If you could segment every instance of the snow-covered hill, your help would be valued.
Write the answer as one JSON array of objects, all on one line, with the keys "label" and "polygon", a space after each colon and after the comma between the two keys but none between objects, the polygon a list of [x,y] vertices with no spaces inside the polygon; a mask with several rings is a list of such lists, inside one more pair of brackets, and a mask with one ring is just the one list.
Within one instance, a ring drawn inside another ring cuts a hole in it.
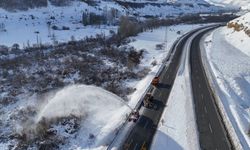
[{"label": "snow-covered hill", "polygon": [[205,0],[208,2],[215,5],[222,6],[231,7],[240,8],[244,10],[246,9],[250,9],[250,0]]},{"label": "snow-covered hill", "polygon": [[225,117],[231,125],[233,129],[239,140],[238,143],[242,145],[244,149],[249,149],[250,145],[250,49],[249,51],[250,43],[250,13],[243,16],[232,21],[228,23],[226,27],[219,28],[206,38],[205,42],[206,48],[206,53],[208,60],[212,76],[213,76],[216,93],[218,94],[221,101],[222,111],[226,113]]},{"label": "snow-covered hill", "polygon": [[57,7],[53,2],[56,0],[50,0],[47,5],[43,7],[35,8],[24,11],[9,12],[3,9],[0,9],[0,45],[4,45],[11,46],[15,43],[19,44],[22,47],[32,46],[34,44],[46,43],[51,44],[61,42],[66,42],[72,40],[80,40],[87,36],[94,36],[98,33],[108,35],[110,30],[116,31],[118,27],[112,26],[83,26],[82,22],[83,18],[88,18],[83,16],[83,13],[88,14],[93,13],[108,18],[108,24],[115,25],[118,23],[120,16],[125,15],[134,16],[141,19],[152,17],[165,18],[169,18],[169,16],[175,16],[208,12],[212,13],[220,11],[224,11],[227,9],[220,7],[211,5],[203,0],[191,0],[165,1],[161,0],[155,1],[92,1],[87,2],[74,1],[65,6]]}]

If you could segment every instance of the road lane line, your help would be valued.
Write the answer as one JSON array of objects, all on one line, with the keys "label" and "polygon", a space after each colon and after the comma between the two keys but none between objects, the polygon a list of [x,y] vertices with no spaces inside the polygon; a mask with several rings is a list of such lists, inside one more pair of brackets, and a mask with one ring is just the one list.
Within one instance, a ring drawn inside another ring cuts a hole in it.
[{"label": "road lane line", "polygon": [[198,85],[200,89],[201,87],[200,82]]},{"label": "road lane line", "polygon": [[207,109],[205,105],[204,109],[207,114]]},{"label": "road lane line", "polygon": [[209,124],[209,128],[211,133],[213,133],[213,132],[210,122]]},{"label": "road lane line", "polygon": [[204,96],[203,98],[203,94],[201,94],[201,97],[203,101]]}]

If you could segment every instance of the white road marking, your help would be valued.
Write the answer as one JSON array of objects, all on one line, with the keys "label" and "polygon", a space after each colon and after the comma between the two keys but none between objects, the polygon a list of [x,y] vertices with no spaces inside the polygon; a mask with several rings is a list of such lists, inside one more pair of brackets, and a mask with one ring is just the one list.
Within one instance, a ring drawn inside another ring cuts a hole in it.
[{"label": "white road marking", "polygon": [[199,82],[199,84],[199,89],[201,86]]},{"label": "white road marking", "polygon": [[203,99],[203,94],[201,94],[201,98]]},{"label": "white road marking", "polygon": [[207,109],[205,105],[204,109],[207,114]]},{"label": "white road marking", "polygon": [[209,128],[211,133],[213,133],[212,127],[211,126],[209,122]]}]

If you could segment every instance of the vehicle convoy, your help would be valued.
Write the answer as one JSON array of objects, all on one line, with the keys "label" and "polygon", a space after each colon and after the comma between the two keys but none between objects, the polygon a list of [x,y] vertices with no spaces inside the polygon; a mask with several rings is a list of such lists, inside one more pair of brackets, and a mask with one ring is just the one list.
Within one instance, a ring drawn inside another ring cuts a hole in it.
[{"label": "vehicle convoy", "polygon": [[159,77],[156,76],[156,78],[155,76],[151,83],[152,85],[156,87],[159,83]]},{"label": "vehicle convoy", "polygon": [[153,100],[154,98],[151,93],[147,93],[143,101],[143,102],[144,107],[151,108],[149,107],[153,107]]}]

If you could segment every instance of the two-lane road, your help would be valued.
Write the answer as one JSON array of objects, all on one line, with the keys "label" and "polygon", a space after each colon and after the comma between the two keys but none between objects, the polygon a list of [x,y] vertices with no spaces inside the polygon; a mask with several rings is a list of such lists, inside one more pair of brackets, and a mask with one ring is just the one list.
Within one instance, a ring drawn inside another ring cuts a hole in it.
[{"label": "two-lane road", "polygon": [[233,148],[230,142],[230,139],[227,133],[218,109],[216,105],[214,96],[206,76],[201,58],[200,43],[201,37],[208,31],[204,31],[196,36],[192,41],[190,49],[190,59],[191,77],[192,87],[195,107],[196,115],[196,120],[198,128],[199,134],[200,145],[202,150],[229,150],[233,149]]}]

